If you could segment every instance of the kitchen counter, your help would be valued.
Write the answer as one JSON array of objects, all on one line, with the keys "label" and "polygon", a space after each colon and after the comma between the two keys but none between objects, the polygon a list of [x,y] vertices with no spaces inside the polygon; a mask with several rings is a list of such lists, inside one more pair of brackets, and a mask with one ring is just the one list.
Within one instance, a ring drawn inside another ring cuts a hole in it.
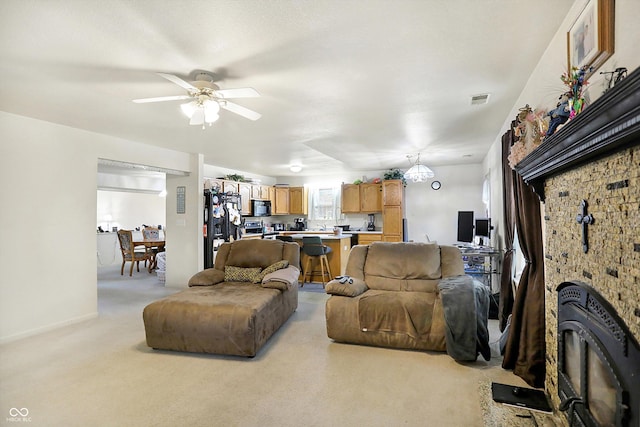
[{"label": "kitchen counter", "polygon": [[301,239],[304,237],[311,237],[316,236],[321,237],[322,240],[341,240],[342,238],[346,238],[350,239],[352,235],[345,233],[341,235],[329,234],[323,234],[316,232],[312,232],[308,233],[286,234],[290,236],[294,239]]},{"label": "kitchen counter", "polygon": [[263,234],[261,233],[244,233],[243,235],[242,233],[241,239],[261,239],[263,238]]},{"label": "kitchen counter", "polygon": [[[303,244],[303,237],[309,237],[315,235],[321,237],[323,244],[331,248],[332,252],[327,255],[332,276],[344,275],[349,254],[351,247],[351,234],[343,234],[339,236],[331,234],[324,235],[317,232],[299,233],[289,234],[302,248]],[[300,260],[301,264],[301,269],[305,267],[307,256],[302,251]],[[320,273],[311,277],[314,282],[321,282],[322,280]],[[314,270],[319,270],[319,265],[310,267]],[[302,282],[302,273],[300,279]]]},{"label": "kitchen counter", "polygon": [[[309,230],[297,231],[293,230],[280,232],[281,235],[308,234],[314,235],[325,235],[327,234],[334,235],[332,228],[331,230]],[[369,231],[365,230],[346,230],[342,233],[347,234],[382,234],[382,230]]]}]

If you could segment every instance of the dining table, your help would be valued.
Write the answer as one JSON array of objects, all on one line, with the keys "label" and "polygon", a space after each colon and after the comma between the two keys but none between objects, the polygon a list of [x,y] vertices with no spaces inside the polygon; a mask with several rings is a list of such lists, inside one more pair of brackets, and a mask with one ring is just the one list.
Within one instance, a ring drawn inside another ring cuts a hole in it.
[{"label": "dining table", "polygon": [[156,254],[164,249],[165,245],[165,240],[155,239],[149,239],[145,240],[135,240],[132,242],[134,249],[139,246],[145,247],[145,250],[150,249],[152,253],[152,257],[149,264],[148,270],[150,273],[157,268],[157,263]]}]

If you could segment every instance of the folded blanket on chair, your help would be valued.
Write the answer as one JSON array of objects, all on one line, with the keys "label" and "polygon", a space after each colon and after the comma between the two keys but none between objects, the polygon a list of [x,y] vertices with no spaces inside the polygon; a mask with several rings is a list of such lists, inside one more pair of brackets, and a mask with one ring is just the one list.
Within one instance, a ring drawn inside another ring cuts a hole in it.
[{"label": "folded blanket on chair", "polygon": [[275,271],[271,273],[265,275],[262,281],[262,284],[275,281],[278,282],[282,282],[288,284],[292,284],[297,283],[300,274],[300,270],[292,265]]}]

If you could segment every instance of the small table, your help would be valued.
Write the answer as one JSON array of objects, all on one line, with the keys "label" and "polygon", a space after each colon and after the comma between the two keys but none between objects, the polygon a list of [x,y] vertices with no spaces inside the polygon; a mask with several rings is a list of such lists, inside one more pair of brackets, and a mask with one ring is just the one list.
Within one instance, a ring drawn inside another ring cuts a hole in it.
[{"label": "small table", "polygon": [[[165,245],[165,240],[143,240],[141,241],[133,241],[132,244],[134,248],[137,246],[143,246],[147,249],[157,249],[159,252]],[[148,271],[150,272],[157,267],[157,262],[156,258],[155,253],[152,253],[152,258],[149,265]]]}]

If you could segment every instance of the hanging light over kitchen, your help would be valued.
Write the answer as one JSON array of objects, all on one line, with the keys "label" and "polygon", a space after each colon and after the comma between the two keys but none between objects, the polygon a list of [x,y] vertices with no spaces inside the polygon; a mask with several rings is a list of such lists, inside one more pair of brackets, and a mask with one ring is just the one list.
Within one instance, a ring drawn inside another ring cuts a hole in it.
[{"label": "hanging light over kitchen", "polygon": [[[410,168],[404,175],[405,178],[414,182],[424,182],[431,178],[435,176],[434,172],[426,166],[420,163],[420,154],[418,154],[415,162]],[[407,155],[408,160],[411,164],[411,156]]]}]

